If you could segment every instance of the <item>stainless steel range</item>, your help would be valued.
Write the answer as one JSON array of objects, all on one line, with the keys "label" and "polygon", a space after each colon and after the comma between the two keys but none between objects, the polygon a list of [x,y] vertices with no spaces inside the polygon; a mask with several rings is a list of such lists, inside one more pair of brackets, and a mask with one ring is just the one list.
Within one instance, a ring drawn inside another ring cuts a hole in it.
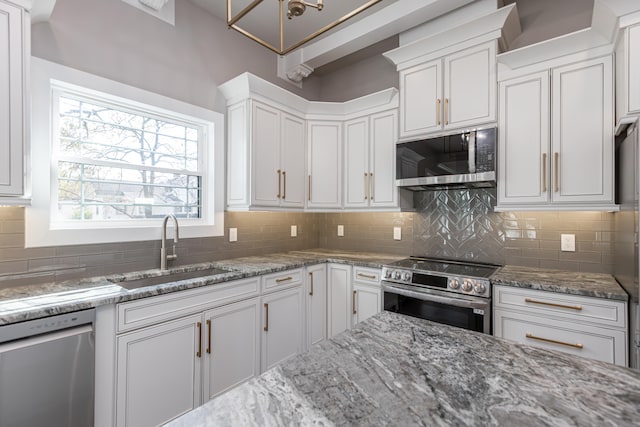
[{"label": "stainless steel range", "polygon": [[382,286],[384,294],[384,310],[395,312],[484,333],[491,333],[491,286],[489,278],[501,266],[490,264],[472,263],[452,260],[429,258],[411,257],[388,265],[383,268],[383,277]]}]

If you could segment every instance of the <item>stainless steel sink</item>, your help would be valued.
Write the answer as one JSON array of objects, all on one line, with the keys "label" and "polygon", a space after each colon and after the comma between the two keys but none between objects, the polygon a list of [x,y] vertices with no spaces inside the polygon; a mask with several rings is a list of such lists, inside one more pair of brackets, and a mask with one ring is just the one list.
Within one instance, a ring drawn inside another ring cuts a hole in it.
[{"label": "stainless steel sink", "polygon": [[120,281],[114,281],[112,282],[126,289],[130,290],[145,287],[171,283],[183,280],[213,276],[231,272],[228,270],[217,268],[209,268],[200,270],[172,273],[160,276],[147,277],[145,278]]}]

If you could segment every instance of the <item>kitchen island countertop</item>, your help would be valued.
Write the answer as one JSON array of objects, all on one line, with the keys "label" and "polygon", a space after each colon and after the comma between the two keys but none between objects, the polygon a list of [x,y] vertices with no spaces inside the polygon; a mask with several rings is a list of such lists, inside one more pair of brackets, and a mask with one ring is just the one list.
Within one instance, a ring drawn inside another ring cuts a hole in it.
[{"label": "kitchen island countertop", "polygon": [[520,426],[556,425],[595,426],[640,426],[640,372],[606,363],[522,345],[487,335],[387,312],[383,312],[336,337],[313,346],[309,352],[297,356],[169,423],[171,427],[258,425],[263,426],[306,425],[329,426],[337,425]]}]

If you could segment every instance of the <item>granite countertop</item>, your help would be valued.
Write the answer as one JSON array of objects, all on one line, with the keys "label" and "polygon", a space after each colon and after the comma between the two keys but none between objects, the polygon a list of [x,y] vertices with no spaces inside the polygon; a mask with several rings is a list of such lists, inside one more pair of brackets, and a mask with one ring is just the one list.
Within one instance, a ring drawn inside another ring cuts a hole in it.
[{"label": "granite countertop", "polygon": [[[0,326],[18,322],[96,307],[102,305],[124,302],[189,289],[260,275],[326,262],[342,263],[377,268],[403,258],[403,256],[385,254],[314,249],[309,250],[239,258],[177,267],[165,272],[156,269],[115,275],[28,286],[10,287],[0,290]],[[116,284],[122,281],[189,271],[206,269],[213,267],[223,269],[229,272],[200,278],[177,281],[132,290],[128,290]],[[3,282],[10,282],[11,278]]]},{"label": "granite countertop", "polygon": [[309,352],[296,357],[167,424],[172,427],[259,425],[264,426],[308,425],[325,426],[342,425],[515,426],[561,425],[590,426],[640,426],[640,372],[606,363],[522,345],[495,337],[384,311],[352,329],[312,347]]},{"label": "granite countertop", "polygon": [[628,295],[611,274],[588,273],[507,265],[492,275],[490,280],[493,285],[501,285],[547,291],[559,293],[600,298],[624,301],[628,300]]}]

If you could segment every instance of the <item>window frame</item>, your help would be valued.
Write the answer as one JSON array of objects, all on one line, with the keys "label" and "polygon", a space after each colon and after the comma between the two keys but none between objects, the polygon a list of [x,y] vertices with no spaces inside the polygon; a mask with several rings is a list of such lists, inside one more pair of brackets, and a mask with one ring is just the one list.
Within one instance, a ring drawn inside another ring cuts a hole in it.
[{"label": "window frame", "polygon": [[55,94],[68,93],[142,113],[168,118],[198,126],[202,133],[199,157],[201,179],[201,218],[195,219],[180,218],[180,238],[219,236],[224,235],[224,180],[225,176],[224,147],[224,115],[210,110],[44,60],[32,56],[32,122],[39,126],[32,126],[31,144],[32,150],[32,169],[39,172],[32,175],[32,205],[26,209],[25,247],[33,247],[156,240],[161,237],[162,218],[150,218],[126,220],[102,220],[82,221],[57,219],[57,124],[59,117],[54,101],[58,99]]}]

